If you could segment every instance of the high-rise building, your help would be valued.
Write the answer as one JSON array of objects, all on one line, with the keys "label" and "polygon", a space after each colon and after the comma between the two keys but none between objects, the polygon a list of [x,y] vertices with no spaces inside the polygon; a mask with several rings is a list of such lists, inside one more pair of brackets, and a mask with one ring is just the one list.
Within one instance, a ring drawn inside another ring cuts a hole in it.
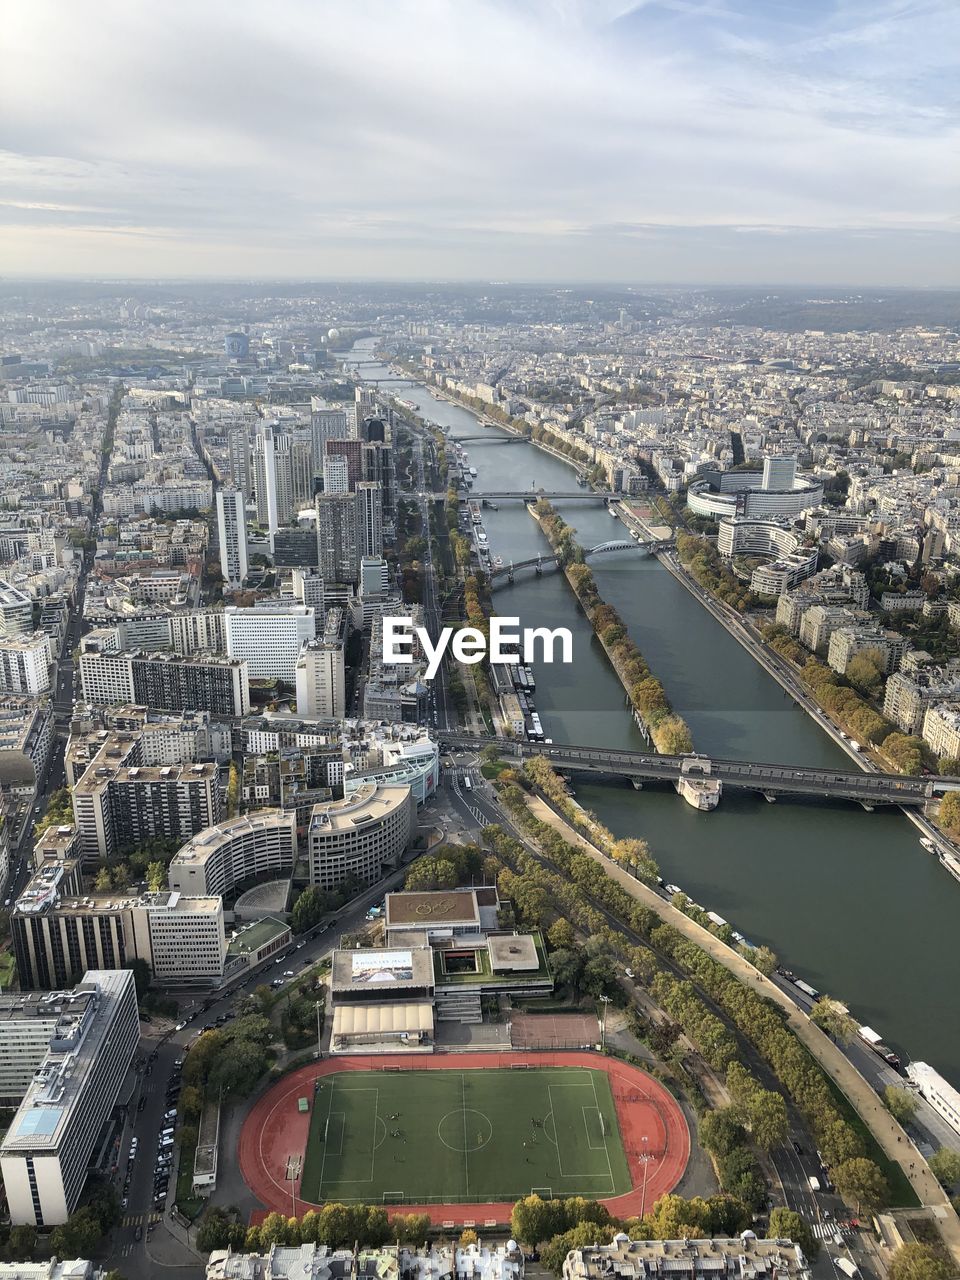
[{"label": "high-rise building", "polygon": [[348,434],[348,416],[342,408],[334,408],[323,405],[317,396],[311,402],[311,431],[313,439],[313,449],[316,466],[320,466],[325,453],[325,444],[328,439],[346,438]]},{"label": "high-rise building", "polygon": [[228,820],[198,834],[180,849],[171,862],[168,872],[168,880],[171,890],[200,895],[231,895],[237,886],[253,880],[286,877],[293,871],[297,858],[297,814],[292,811],[263,809],[249,815]]},{"label": "high-rise building", "polygon": [[362,442],[357,439],[328,439],[325,443],[325,457],[338,456],[346,458],[348,469],[348,487],[353,490],[359,482],[364,479],[364,462]]},{"label": "high-rise building", "polygon": [[44,1058],[0,1146],[0,1169],[13,1225],[51,1226],[65,1222],[78,1204],[102,1127],[113,1110],[139,1041],[139,1022],[134,977],[131,970],[101,971],[89,970],[76,990],[65,996],[62,1013]]},{"label": "high-rise building", "polygon": [[358,516],[360,531],[360,556],[381,556],[383,551],[383,490],[379,482],[362,482],[357,486]]},{"label": "high-rise building", "polygon": [[231,657],[245,660],[252,678],[279,678],[290,683],[294,683],[297,659],[304,642],[314,638],[316,631],[314,610],[304,605],[287,603],[277,600],[263,600],[248,608],[227,607],[224,611],[227,651]]},{"label": "high-rise building", "polygon": [[782,490],[792,492],[795,486],[796,474],[796,458],[791,455],[769,455],[764,458],[761,486],[763,490]]},{"label": "high-rise building", "polygon": [[30,635],[0,637],[0,693],[15,693],[36,696],[50,690],[50,647],[49,638],[45,632],[36,632]]},{"label": "high-rise building", "polygon": [[296,670],[297,714],[308,717],[331,717],[342,719],[345,715],[345,615],[341,609],[335,608],[328,611],[323,635],[304,644],[298,659]]},{"label": "high-rise building", "polygon": [[342,454],[326,454],[323,459],[323,492],[329,494],[338,494],[347,493],[350,489],[349,465],[347,457]]},{"label": "high-rise building", "polygon": [[225,639],[223,613],[220,609],[205,610],[188,610],[171,614],[169,618],[170,644],[175,653],[185,657],[201,653],[212,654],[221,654],[225,652]]},{"label": "high-rise building", "polygon": [[358,579],[360,559],[363,553],[359,503],[356,493],[321,493],[316,498],[318,557],[320,571],[326,583],[355,583]]},{"label": "high-rise building", "polygon": [[292,570],[292,588],[295,599],[305,605],[314,609],[316,634],[322,633],[325,613],[325,597],[323,576],[315,569],[298,567]]},{"label": "high-rise building", "polygon": [[249,499],[253,493],[253,480],[249,430],[245,424],[228,428],[226,439],[229,471],[233,486],[241,491],[245,499]]},{"label": "high-rise building", "polygon": [[258,519],[271,535],[281,526],[290,522],[294,510],[293,495],[291,445],[290,437],[274,424],[263,424],[258,433],[253,458],[253,473]]},{"label": "high-rise building", "polygon": [[222,578],[232,588],[239,588],[247,575],[248,565],[246,524],[244,495],[239,488],[219,489],[216,495],[218,530]]},{"label": "high-rise building", "polygon": [[314,481],[315,463],[312,438],[308,431],[299,430],[291,436],[290,453],[291,487],[291,501],[294,512],[304,506],[312,505],[315,487]]}]

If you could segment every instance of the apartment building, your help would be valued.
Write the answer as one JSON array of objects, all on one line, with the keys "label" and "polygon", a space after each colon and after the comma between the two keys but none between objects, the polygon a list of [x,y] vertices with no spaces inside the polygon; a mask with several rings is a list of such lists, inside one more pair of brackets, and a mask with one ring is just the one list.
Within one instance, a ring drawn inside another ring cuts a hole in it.
[{"label": "apartment building", "polygon": [[224,581],[232,588],[240,588],[248,572],[247,535],[244,494],[238,488],[218,490],[216,496],[217,517],[221,572]]},{"label": "apartment building", "polygon": [[678,1280],[717,1280],[733,1277],[746,1280],[810,1280],[811,1268],[799,1246],[788,1240],[758,1238],[751,1230],[732,1238],[665,1240],[632,1240],[624,1233],[617,1234],[612,1243],[591,1245],[571,1250],[563,1264],[563,1280]]},{"label": "apartment building", "polygon": [[38,696],[50,690],[50,664],[51,658],[49,637],[44,631],[25,635],[0,638],[0,692]]},{"label": "apartment building", "polygon": [[73,792],[74,820],[80,832],[81,846],[85,858],[111,859],[120,851],[157,838],[181,842],[222,819],[223,797],[216,764],[195,763],[187,766],[98,766],[87,770],[77,783]]},{"label": "apartment building", "polygon": [[182,656],[166,653],[110,652],[92,642],[79,660],[83,698],[92,704],[133,703],[161,710],[203,710],[226,716],[249,714],[249,670],[243,659],[212,654]]},{"label": "apartment building", "polygon": [[169,889],[192,895],[214,895],[231,896],[240,888],[256,880],[283,878],[292,874],[297,858],[297,829],[295,813],[279,810],[260,810],[251,815],[231,819],[199,832],[176,853],[168,869]]},{"label": "apartment building", "polygon": [[332,717],[340,719],[345,716],[345,662],[346,620],[343,610],[336,608],[327,613],[323,636],[303,644],[296,666],[297,714],[309,717]]},{"label": "apartment building", "polygon": [[136,1052],[139,1039],[139,1021],[133,974],[130,970],[90,970],[73,992],[65,993],[61,1012],[45,1058],[30,1084],[0,1147],[0,1167],[12,1224],[50,1227],[64,1222],[78,1205],[102,1126],[114,1108],[122,1084]]},{"label": "apartment building", "polygon": [[368,781],[347,798],[313,806],[308,831],[308,858],[310,883],[331,890],[351,877],[368,884],[380,879],[388,867],[397,867],[411,836],[415,819],[415,806],[409,785],[382,785]]}]

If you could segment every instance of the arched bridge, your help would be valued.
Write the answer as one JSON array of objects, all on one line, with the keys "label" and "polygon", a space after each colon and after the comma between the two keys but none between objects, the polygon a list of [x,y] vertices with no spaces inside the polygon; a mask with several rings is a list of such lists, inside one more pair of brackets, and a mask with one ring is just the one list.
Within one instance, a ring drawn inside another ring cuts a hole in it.
[{"label": "arched bridge", "polygon": [[690,754],[673,756],[642,752],[471,736],[444,732],[438,735],[444,747],[455,750],[480,751],[493,743],[504,757],[525,758],[541,754],[562,770],[595,772],[634,779],[676,783],[683,777],[703,775],[720,781],[722,785],[760,792],[769,799],[793,796],[852,800],[869,809],[879,805],[922,806],[945,792],[960,790],[960,777],[918,776],[793,766],[780,764],[721,759]]},{"label": "arched bridge", "polygon": [[[513,583],[516,572],[532,568],[539,577],[546,571],[551,571],[560,566],[557,555],[547,553],[506,564],[488,571],[488,577],[492,588],[505,583]],[[633,540],[617,540],[606,542],[585,550],[585,556],[589,558],[602,555],[627,552],[638,552],[644,556],[656,554],[674,545],[673,539],[639,543]]]},{"label": "arched bridge", "polygon": [[525,436],[513,433],[500,434],[494,429],[489,429],[481,434],[476,434],[452,436],[446,436],[447,441],[454,444],[473,443],[480,442],[500,445],[519,444],[526,444],[533,443]]},{"label": "arched bridge", "polygon": [[458,495],[461,501],[519,501],[531,503],[540,499],[569,501],[620,502],[624,496],[618,493],[581,488],[571,491],[548,491],[540,489],[532,489],[521,491],[505,491],[499,492],[460,490]]}]

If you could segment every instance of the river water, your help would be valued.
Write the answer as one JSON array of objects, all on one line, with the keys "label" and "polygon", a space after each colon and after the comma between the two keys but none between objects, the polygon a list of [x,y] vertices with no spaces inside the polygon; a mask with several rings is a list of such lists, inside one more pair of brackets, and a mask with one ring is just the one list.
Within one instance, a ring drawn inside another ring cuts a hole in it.
[{"label": "river water", "polygon": [[[960,1019],[957,1015],[960,963],[956,924],[960,907],[960,886],[920,847],[917,830],[898,811],[869,813],[849,804],[768,803],[760,797],[728,790],[713,813],[695,812],[672,791],[610,783],[578,784],[576,796],[617,834],[646,838],[666,880],[678,884],[701,905],[717,911],[756,944],[764,943],[817,988],[847,1002],[856,1018],[876,1028],[888,1043],[909,1057],[927,1060],[960,1087]],[[675,578],[655,560],[624,554],[591,564],[602,596],[618,610],[677,711],[689,722],[696,750],[736,758],[849,768],[849,759]],[[625,708],[624,692],[561,574],[524,578],[494,594],[498,614],[519,616],[523,625],[568,626],[574,635],[574,665],[536,665],[536,703],[546,735],[558,742],[643,749],[644,742]],[[392,389],[455,437],[483,435],[486,439],[465,443],[478,492],[540,487],[569,492],[577,488],[571,467],[526,443],[498,446],[488,441],[502,434],[417,384]],[[483,515],[493,553],[517,561],[547,548],[546,540],[521,503],[505,503]],[[585,547],[622,535],[623,529],[601,506],[556,503]],[[386,370],[364,367],[367,377],[390,376]],[[356,346],[368,360],[371,339]]]}]

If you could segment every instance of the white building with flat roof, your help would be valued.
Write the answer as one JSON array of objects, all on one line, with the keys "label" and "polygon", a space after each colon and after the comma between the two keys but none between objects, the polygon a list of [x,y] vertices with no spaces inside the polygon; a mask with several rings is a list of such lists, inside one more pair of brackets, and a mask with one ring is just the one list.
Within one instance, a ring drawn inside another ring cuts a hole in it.
[{"label": "white building with flat roof", "polygon": [[168,883],[171,890],[194,895],[232,895],[237,888],[255,880],[274,879],[292,874],[297,856],[296,811],[256,810],[249,815],[233,818],[199,832],[176,853],[168,869]]},{"label": "white building with flat roof", "polygon": [[239,489],[227,488],[216,491],[216,501],[219,545],[222,577],[230,587],[239,588],[248,573],[247,537],[244,493]]},{"label": "white building with flat roof", "polygon": [[396,867],[409,841],[415,818],[415,806],[409,786],[383,785],[367,782],[347,798],[315,805],[311,813],[308,831],[308,855],[310,883],[331,890],[354,876],[363,883],[371,883],[380,878],[387,867]]},{"label": "white building with flat roof", "polygon": [[246,660],[250,678],[278,678],[291,684],[295,683],[297,662],[304,643],[313,640],[316,634],[315,612],[312,607],[278,601],[261,601],[248,608],[226,607],[224,611],[226,646],[229,657]]},{"label": "white building with flat roof", "polygon": [[89,970],[75,991],[64,994],[61,1014],[46,1055],[14,1117],[0,1147],[0,1169],[8,1202],[11,1222],[15,1225],[51,1226],[64,1223],[78,1204],[101,1128],[113,1109],[139,1043],[139,1018],[132,970]]},{"label": "white building with flat roof", "polygon": [[51,655],[49,638],[45,632],[37,632],[30,635],[0,638],[0,693],[11,693],[38,696],[50,690],[50,667]]}]

